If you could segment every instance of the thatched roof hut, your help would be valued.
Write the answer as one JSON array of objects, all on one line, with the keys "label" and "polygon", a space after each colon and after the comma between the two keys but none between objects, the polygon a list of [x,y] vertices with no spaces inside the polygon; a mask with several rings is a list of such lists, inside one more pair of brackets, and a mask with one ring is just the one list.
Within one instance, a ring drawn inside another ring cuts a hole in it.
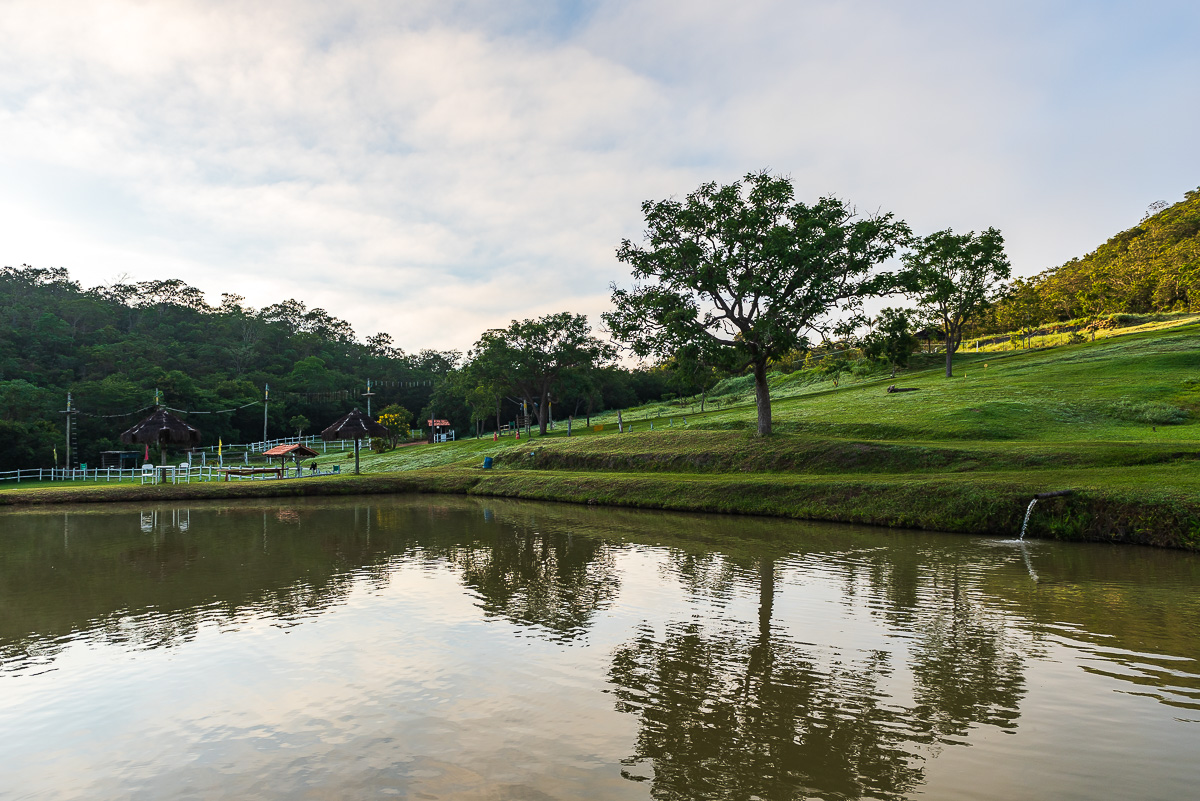
[{"label": "thatched roof hut", "polygon": [[199,430],[185,423],[174,415],[161,408],[156,410],[149,416],[121,434],[120,441],[125,444],[162,445],[165,460],[165,447],[169,445],[188,447],[199,445],[202,436]]},{"label": "thatched roof hut", "polygon": [[385,437],[389,434],[386,428],[373,420],[358,409],[354,409],[322,431],[321,436],[324,440],[354,439],[355,445],[355,473],[359,474],[359,462],[360,440],[375,437]]},{"label": "thatched roof hut", "polygon": [[354,409],[321,432],[321,437],[325,440],[353,439],[355,440],[368,439],[372,437],[385,437],[389,434],[386,428],[373,420],[358,409]]}]

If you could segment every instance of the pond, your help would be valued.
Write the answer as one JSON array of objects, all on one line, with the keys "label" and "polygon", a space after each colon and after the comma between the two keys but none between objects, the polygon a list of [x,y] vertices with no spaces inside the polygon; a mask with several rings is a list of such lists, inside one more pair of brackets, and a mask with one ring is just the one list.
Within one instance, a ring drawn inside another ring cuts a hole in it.
[{"label": "pond", "polygon": [[480,499],[422,496],[277,503],[246,502],[147,507],[83,507],[0,513],[0,799],[279,798],[546,799],[1191,798],[1200,780],[1200,558],[1191,554],[1125,547],[1014,541],[766,519],[658,513]]}]

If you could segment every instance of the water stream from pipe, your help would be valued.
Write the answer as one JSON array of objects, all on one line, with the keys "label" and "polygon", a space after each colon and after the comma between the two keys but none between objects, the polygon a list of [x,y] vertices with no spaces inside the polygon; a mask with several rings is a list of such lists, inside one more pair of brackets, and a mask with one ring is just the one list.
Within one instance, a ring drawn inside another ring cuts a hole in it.
[{"label": "water stream from pipe", "polygon": [[1036,497],[1029,504],[1023,523],[1019,539],[1023,542],[1025,536],[1027,527],[1032,511],[1038,500]]}]

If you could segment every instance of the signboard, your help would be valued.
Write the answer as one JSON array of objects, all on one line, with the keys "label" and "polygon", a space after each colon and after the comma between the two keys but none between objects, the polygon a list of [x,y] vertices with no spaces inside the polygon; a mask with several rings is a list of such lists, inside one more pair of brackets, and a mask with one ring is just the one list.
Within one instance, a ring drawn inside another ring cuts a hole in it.
[{"label": "signboard", "polygon": [[447,420],[434,420],[432,419],[427,421],[430,428],[431,427],[449,427],[451,423]]}]

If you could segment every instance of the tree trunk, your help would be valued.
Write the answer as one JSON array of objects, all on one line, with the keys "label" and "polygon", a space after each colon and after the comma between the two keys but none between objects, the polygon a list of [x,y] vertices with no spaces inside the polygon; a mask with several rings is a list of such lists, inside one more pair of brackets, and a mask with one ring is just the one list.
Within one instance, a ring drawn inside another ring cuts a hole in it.
[{"label": "tree trunk", "polygon": [[765,361],[753,365],[756,399],[758,436],[768,436],[772,433],[771,402],[767,380],[767,367]]},{"label": "tree trunk", "polygon": [[537,412],[539,427],[539,433],[543,436],[547,435],[548,417],[548,393],[544,393],[541,397],[541,402],[537,408]]},{"label": "tree trunk", "polygon": [[946,355],[945,378],[952,378],[952,362],[953,356],[957,349],[960,336],[956,336],[950,332],[950,326],[947,326],[946,341]]}]

